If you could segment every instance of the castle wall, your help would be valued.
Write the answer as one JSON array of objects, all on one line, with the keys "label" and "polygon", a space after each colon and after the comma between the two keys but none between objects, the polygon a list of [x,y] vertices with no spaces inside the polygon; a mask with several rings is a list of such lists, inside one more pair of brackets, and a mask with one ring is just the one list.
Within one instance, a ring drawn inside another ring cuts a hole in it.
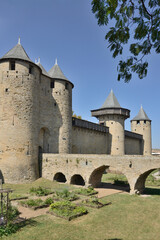
[{"label": "castle wall", "polygon": [[109,142],[108,139],[108,133],[106,133],[98,131],[85,128],[82,128],[74,126],[72,128],[72,153],[87,154],[107,154],[109,150],[108,149]]},{"label": "castle wall", "polygon": [[128,155],[141,155],[142,153],[142,141],[138,139],[135,138],[125,137],[125,154]]},{"label": "castle wall", "polygon": [[143,136],[139,134],[133,132],[127,131],[125,129],[125,154],[128,155],[142,155],[143,153]]},{"label": "castle wall", "polygon": [[[2,164],[1,165],[3,169],[3,173],[5,176],[5,181],[10,182],[19,182],[35,180],[38,176],[37,167],[38,145],[37,147],[38,137],[39,107],[39,87],[40,69],[32,64],[18,60],[15,60],[15,70],[9,70],[9,61],[5,61],[0,63],[0,125],[1,132],[0,137],[0,159]],[[32,66],[32,72],[33,73],[29,74],[29,66]]]}]

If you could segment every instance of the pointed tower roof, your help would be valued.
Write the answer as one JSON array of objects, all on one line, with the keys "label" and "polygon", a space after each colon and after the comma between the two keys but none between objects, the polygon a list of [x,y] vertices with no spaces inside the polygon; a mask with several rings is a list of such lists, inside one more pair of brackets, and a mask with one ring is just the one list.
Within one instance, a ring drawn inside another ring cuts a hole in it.
[{"label": "pointed tower roof", "polygon": [[41,68],[42,72],[42,74],[47,76],[50,77],[46,70],[45,69],[40,62],[40,58],[38,58],[38,62],[35,63]]},{"label": "pointed tower roof", "polygon": [[68,80],[65,76],[57,63],[57,59],[56,58],[55,64],[49,71],[48,73],[50,77],[55,78],[53,79],[58,79],[67,80],[68,82]]},{"label": "pointed tower roof", "polygon": [[104,108],[121,108],[121,107],[118,101],[113,92],[113,90],[111,90],[111,91],[104,103],[101,108],[101,109]]},{"label": "pointed tower roof", "polygon": [[106,100],[102,106],[101,108],[95,110],[91,110],[92,117],[93,116],[99,118],[100,116],[111,115],[119,115],[124,116],[124,119],[127,119],[130,115],[130,110],[126,109],[121,107],[118,101],[113,92],[113,90],[112,89]]},{"label": "pointed tower roof", "polygon": [[20,42],[20,38],[19,37],[18,44],[6,53],[1,59],[13,59],[11,58],[15,59],[19,59],[28,61],[33,63],[30,59],[23,47]]},{"label": "pointed tower roof", "polygon": [[146,120],[151,121],[148,117],[144,110],[142,106],[141,105],[140,111],[139,109],[138,115],[131,120],[131,121],[142,120]]}]

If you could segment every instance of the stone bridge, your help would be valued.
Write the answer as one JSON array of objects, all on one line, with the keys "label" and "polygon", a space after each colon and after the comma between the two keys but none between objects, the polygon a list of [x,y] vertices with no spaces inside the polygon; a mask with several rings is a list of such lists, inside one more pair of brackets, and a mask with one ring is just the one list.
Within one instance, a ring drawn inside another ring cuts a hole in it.
[{"label": "stone bridge", "polygon": [[107,168],[111,168],[121,172],[125,175],[128,180],[130,187],[130,194],[138,193],[142,193],[145,187],[145,181],[148,175],[154,170],[160,167],[160,156],[156,156],[128,155],[120,156],[102,155],[80,154],[43,154],[42,159],[42,176],[47,179],[52,180],[56,180],[60,182],[65,182],[71,184],[78,184],[87,186],[90,185],[97,187],[101,183],[101,179],[102,175]]}]

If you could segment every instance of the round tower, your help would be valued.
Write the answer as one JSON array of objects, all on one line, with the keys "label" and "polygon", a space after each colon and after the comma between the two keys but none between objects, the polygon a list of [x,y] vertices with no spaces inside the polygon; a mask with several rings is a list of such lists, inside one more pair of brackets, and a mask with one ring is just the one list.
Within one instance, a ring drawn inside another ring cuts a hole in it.
[{"label": "round tower", "polygon": [[0,157],[3,164],[1,169],[5,181],[10,182],[19,182],[35,180],[38,176],[37,160],[38,152],[37,142],[38,138],[39,101],[38,99],[39,93],[39,82],[41,71],[39,67],[30,60],[19,40],[18,44],[0,59],[0,133]]},{"label": "round tower", "polygon": [[131,122],[131,131],[139,134],[143,135],[143,150],[142,148],[143,155],[150,155],[152,152],[152,148],[151,131],[151,121],[148,117],[144,110],[143,109],[142,105],[140,109],[140,110],[137,116],[132,119]]},{"label": "round tower", "polygon": [[112,155],[124,155],[125,153],[125,144],[124,129],[124,125],[125,119],[127,119],[130,115],[130,110],[122,108],[121,107],[116,98],[112,90],[111,91],[109,95],[104,103],[100,109],[94,110],[91,111],[92,115],[93,116],[97,117],[99,119],[99,123],[109,127],[109,148],[110,148],[108,152]]},{"label": "round tower", "polygon": [[52,79],[51,82],[52,94],[56,102],[56,104],[59,109],[59,113],[56,120],[57,121],[59,122],[59,133],[59,153],[71,153],[72,139],[72,88],[74,87],[72,83],[65,77],[58,64],[56,59],[55,65],[50,69],[49,74]]}]

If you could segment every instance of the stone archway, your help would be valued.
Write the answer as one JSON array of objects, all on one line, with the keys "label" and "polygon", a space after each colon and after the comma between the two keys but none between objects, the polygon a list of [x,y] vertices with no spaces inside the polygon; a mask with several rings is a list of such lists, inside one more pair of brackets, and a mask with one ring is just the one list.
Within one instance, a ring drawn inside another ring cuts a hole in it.
[{"label": "stone archway", "polygon": [[70,184],[79,185],[84,186],[85,184],[85,182],[82,176],[78,174],[76,174],[72,176],[71,179]]},{"label": "stone archway", "polygon": [[142,174],[137,178],[134,188],[134,192],[138,194],[144,193],[143,192],[145,188],[145,182],[148,176],[152,171],[157,170],[155,169],[151,169],[147,171]]},{"label": "stone archway", "polygon": [[100,185],[102,176],[104,172],[109,166],[106,166],[104,165],[94,170],[91,174],[89,180],[89,184],[90,184],[94,187],[98,187]]},{"label": "stone archway", "polygon": [[67,181],[65,175],[61,172],[59,172],[55,174],[53,180],[58,181],[56,182],[61,182],[65,183]]}]

